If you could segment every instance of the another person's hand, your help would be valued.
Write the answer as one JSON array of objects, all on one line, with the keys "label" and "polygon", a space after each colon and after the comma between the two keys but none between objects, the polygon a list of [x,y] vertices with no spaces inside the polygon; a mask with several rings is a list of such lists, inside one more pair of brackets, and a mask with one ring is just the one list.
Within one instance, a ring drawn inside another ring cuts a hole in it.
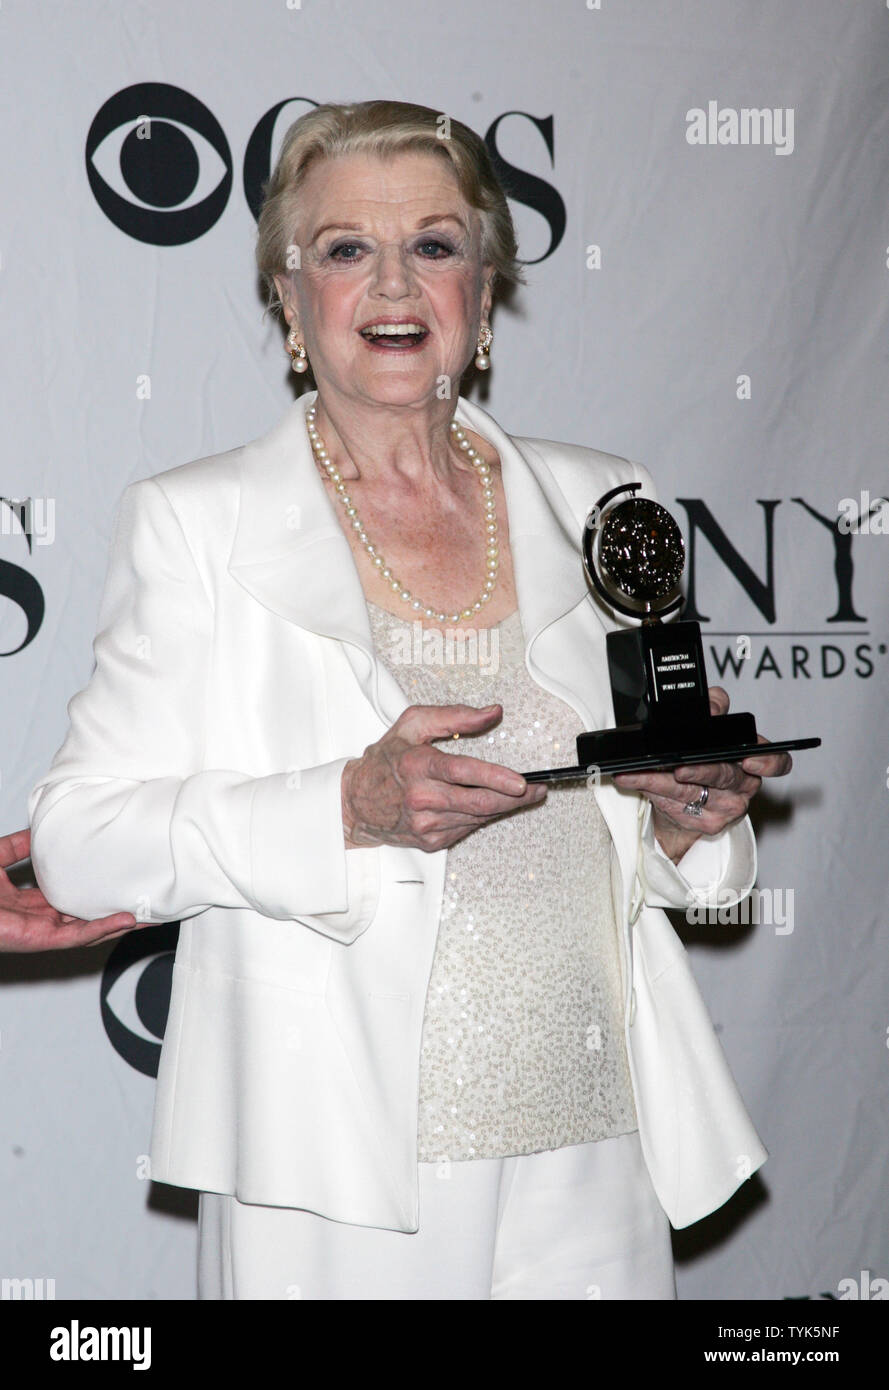
[{"label": "another person's hand", "polygon": [[0,952],[37,952],[89,945],[121,935],[139,926],[133,914],[122,912],[94,921],[86,921],[60,913],[51,906],[38,888],[18,888],[11,883],[5,870],[30,855],[30,831],[22,830],[0,838]]},{"label": "another person's hand", "polygon": [[464,734],[477,735],[494,726],[502,717],[502,706],[494,705],[481,709],[466,705],[418,705],[407,708],[382,738],[345,766],[342,779],[343,830],[347,845],[366,847],[387,844],[433,852],[451,846],[488,822],[522,807],[539,804],[546,798],[546,786],[526,783],[520,773],[469,755],[447,753],[433,746],[432,741]]},{"label": "another person's hand", "polygon": [[[786,752],[770,754],[764,751],[762,755],[752,755],[741,762],[683,766],[662,772],[617,774],[613,780],[618,787],[639,791],[652,802],[654,833],[663,850],[676,863],[701,835],[713,836],[744,817],[751,800],[760,789],[762,778],[787,775],[793,763]],[[721,687],[711,687],[709,691],[711,711],[714,715],[727,713],[729,706],[729,696]],[[684,808],[699,799],[706,787],[706,802],[700,813],[692,817]],[[759,741],[768,748],[767,741],[759,735]]]}]

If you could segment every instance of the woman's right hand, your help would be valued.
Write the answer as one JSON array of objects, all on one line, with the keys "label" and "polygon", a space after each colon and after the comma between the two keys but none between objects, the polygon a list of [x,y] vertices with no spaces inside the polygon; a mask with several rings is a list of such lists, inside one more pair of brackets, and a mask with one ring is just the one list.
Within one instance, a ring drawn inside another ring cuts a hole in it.
[{"label": "woman's right hand", "polygon": [[386,844],[432,852],[449,847],[483,825],[521,807],[539,804],[546,796],[545,784],[527,784],[520,773],[476,757],[447,753],[433,746],[431,741],[465,734],[478,735],[497,724],[502,716],[502,706],[494,705],[481,709],[466,705],[416,705],[407,708],[381,739],[367,748],[362,757],[346,763],[341,782],[344,834],[347,847],[369,847]]}]

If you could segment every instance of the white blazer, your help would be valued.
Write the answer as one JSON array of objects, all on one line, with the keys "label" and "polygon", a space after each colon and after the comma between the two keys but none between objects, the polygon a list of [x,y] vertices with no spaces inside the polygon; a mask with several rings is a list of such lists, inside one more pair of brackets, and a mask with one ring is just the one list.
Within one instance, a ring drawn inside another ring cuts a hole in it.
[{"label": "white blazer", "polygon": [[[339,782],[344,764],[381,736],[409,702],[374,654],[367,608],[352,554],[312,458],[303,421],[311,392],[263,439],[130,485],[120,503],[90,682],[71,702],[69,736],[31,798],[34,866],[42,890],[59,909],[88,918],[128,908],[141,920],[182,922],[157,1087],[151,1154],[153,1179],[237,1196],[242,1202],[306,1209],[343,1222],[407,1231],[418,1230],[417,1112],[421,1028],[442,898],[446,853],[384,847],[344,850]],[[693,847],[678,870],[654,845],[649,802],[606,781],[594,791],[614,841],[612,893],[620,927],[627,1046],[642,1145],[656,1192],[674,1227],[686,1226],[720,1206],[767,1157],[742,1103],[679,942],[661,907],[736,901],[754,884],[757,857],[748,820]],[[651,494],[646,470],[592,449],[507,436],[487,413],[461,398],[455,416],[495,446],[501,460],[517,593],[530,673],[594,729],[614,724],[604,640],[613,619],[589,592],[578,549],[586,512],[606,489],[637,477]]]}]

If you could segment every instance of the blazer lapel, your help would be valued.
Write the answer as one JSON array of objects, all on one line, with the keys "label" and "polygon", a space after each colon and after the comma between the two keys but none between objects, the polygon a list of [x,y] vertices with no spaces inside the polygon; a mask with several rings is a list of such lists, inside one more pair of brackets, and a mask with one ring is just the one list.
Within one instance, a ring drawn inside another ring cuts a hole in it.
[{"label": "blazer lapel", "polygon": [[[585,576],[581,554],[582,526],[550,471],[545,454],[557,455],[558,444],[547,444],[544,451],[531,441],[515,440],[505,434],[487,414],[471,403],[461,401],[457,415],[497,448],[502,464],[517,594],[525,633],[527,664],[538,683],[573,707],[588,730],[611,727],[614,722],[605,640],[606,629],[599,605]],[[610,778],[594,784],[594,795],[620,855],[622,911],[626,922],[635,881],[639,798],[619,790]],[[601,479],[590,476],[590,509],[601,492]]]},{"label": "blazer lapel", "polygon": [[[541,452],[531,442],[512,439],[478,406],[460,399],[456,417],[494,445],[501,460],[516,588],[526,643],[526,660],[537,681],[575,708],[586,728],[607,727],[612,721],[610,687],[605,676],[605,627],[583,569],[581,546],[583,522],[575,516]],[[590,478],[590,508],[598,497],[595,480]]]},{"label": "blazer lapel", "polygon": [[245,447],[237,528],[228,567],[233,577],[266,608],[300,627],[343,643],[346,656],[366,697],[386,724],[392,724],[408,703],[394,679],[374,655],[368,611],[353,556],[311,454],[304,414],[318,393],[300,396],[277,426],[265,436]]}]

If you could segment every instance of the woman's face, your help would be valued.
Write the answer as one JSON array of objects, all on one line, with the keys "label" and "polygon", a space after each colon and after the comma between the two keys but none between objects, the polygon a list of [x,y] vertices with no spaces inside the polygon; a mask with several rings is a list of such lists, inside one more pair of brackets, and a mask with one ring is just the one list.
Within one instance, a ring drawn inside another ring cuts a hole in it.
[{"label": "woman's face", "polygon": [[[482,264],[480,216],[464,200],[446,160],[416,151],[390,157],[344,156],[316,162],[309,170],[301,191],[295,240],[300,252],[300,268],[276,280],[288,323],[296,327],[305,346],[321,395],[333,393],[359,404],[417,405],[458,395],[460,377],[476,350],[480,320],[489,314],[491,269]],[[389,326],[390,333],[371,333]]]}]

